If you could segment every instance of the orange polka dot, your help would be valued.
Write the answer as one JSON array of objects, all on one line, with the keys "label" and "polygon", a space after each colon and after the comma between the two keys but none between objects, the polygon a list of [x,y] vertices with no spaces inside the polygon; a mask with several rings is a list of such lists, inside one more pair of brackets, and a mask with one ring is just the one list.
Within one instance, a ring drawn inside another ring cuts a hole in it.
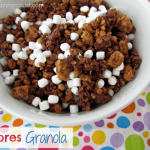
[{"label": "orange polka dot", "polygon": [[18,127],[22,125],[23,124],[23,120],[21,119],[16,119],[13,123],[14,128],[15,127]]},{"label": "orange polka dot", "polygon": [[148,139],[147,142],[148,146],[150,146],[150,139]]},{"label": "orange polka dot", "polygon": [[107,126],[109,128],[114,128],[114,125],[112,123],[108,123]]},{"label": "orange polka dot", "polygon": [[135,112],[134,111],[136,106],[134,101],[133,103],[132,103],[128,106],[121,111],[128,114]]}]

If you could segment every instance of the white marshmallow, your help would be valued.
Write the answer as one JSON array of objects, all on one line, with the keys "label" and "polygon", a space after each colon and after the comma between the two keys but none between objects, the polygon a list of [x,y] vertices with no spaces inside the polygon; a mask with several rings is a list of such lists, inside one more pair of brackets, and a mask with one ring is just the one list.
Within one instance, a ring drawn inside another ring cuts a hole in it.
[{"label": "white marshmallow", "polygon": [[72,93],[76,95],[80,94],[79,93],[79,89],[77,87],[73,87],[71,90]]},{"label": "white marshmallow", "polygon": [[57,85],[58,84],[62,82],[63,81],[59,79],[58,76],[59,75],[54,75],[52,78],[52,82]]},{"label": "white marshmallow", "polygon": [[26,53],[21,51],[20,53],[19,51],[18,58],[25,60],[29,59],[28,58],[28,55]]},{"label": "white marshmallow", "polygon": [[108,83],[111,85],[115,85],[117,82],[117,78],[114,76],[112,76],[112,77],[108,79]]},{"label": "white marshmallow", "polygon": [[67,12],[66,15],[66,20],[72,20],[73,18],[73,14],[71,12]]},{"label": "white marshmallow", "polygon": [[3,24],[0,24],[0,31],[3,31]]},{"label": "white marshmallow", "polygon": [[37,59],[35,59],[34,63],[36,67],[40,68],[42,66],[39,65],[40,61]]},{"label": "white marshmallow", "polygon": [[61,20],[61,24],[66,24],[66,18],[62,18]]},{"label": "white marshmallow", "polygon": [[44,56],[47,58],[51,56],[52,54],[53,53],[49,50],[47,50],[43,52]]},{"label": "white marshmallow", "polygon": [[98,82],[98,84],[97,84],[99,88],[102,88],[105,84],[104,80],[102,79],[101,78]]},{"label": "white marshmallow", "polygon": [[62,109],[66,109],[67,108],[69,104],[67,103],[62,103]]},{"label": "white marshmallow", "polygon": [[53,70],[56,74],[56,68],[57,67],[53,68]]},{"label": "white marshmallow", "polygon": [[86,23],[91,23],[93,20],[93,18],[91,17],[87,17],[86,19]]},{"label": "white marshmallow", "polygon": [[75,22],[72,20],[70,20],[65,23],[68,23],[74,25],[75,25]]},{"label": "white marshmallow", "polygon": [[31,41],[29,43],[29,49],[33,50],[36,49],[36,43]]},{"label": "white marshmallow", "polygon": [[72,88],[73,86],[73,80],[67,80],[67,84],[68,88]]},{"label": "white marshmallow", "polygon": [[88,12],[89,11],[89,7],[87,6],[82,6],[80,9],[81,12]]},{"label": "white marshmallow", "polygon": [[120,70],[113,69],[112,74],[115,76],[119,76],[120,74]]},{"label": "white marshmallow", "polygon": [[96,12],[97,10],[97,8],[93,6],[90,8],[90,11]]},{"label": "white marshmallow", "polygon": [[39,32],[40,30],[42,34],[42,30],[48,25],[41,23],[43,24],[39,27]]},{"label": "white marshmallow", "polygon": [[111,97],[112,96],[114,95],[114,92],[111,88],[108,93]]},{"label": "white marshmallow", "polygon": [[92,50],[88,50],[84,53],[84,57],[91,58],[93,57],[93,51]]},{"label": "white marshmallow", "polygon": [[21,18],[26,19],[27,15],[26,16],[26,12],[22,12],[20,15]]},{"label": "white marshmallow", "polygon": [[16,8],[14,11],[14,15],[19,15],[23,12],[18,8]]},{"label": "white marshmallow", "polygon": [[5,28],[10,29],[13,27],[10,25]]},{"label": "white marshmallow", "polygon": [[124,69],[124,63],[122,61],[122,64],[118,67],[114,69],[118,70],[119,70],[119,71]]},{"label": "white marshmallow", "polygon": [[45,79],[47,78],[43,78],[39,80],[38,81],[38,85],[40,88],[44,88],[45,87],[49,84],[49,80]]},{"label": "white marshmallow", "polygon": [[50,28],[52,28],[53,24],[53,20],[50,18],[49,17],[46,21],[46,25]]},{"label": "white marshmallow", "polygon": [[79,29],[83,29],[84,27],[84,23],[86,22],[82,21],[79,21],[78,26]]},{"label": "white marshmallow", "polygon": [[100,11],[98,11],[93,14],[93,18],[96,19],[98,17],[102,17],[102,12]]},{"label": "white marshmallow", "polygon": [[4,57],[0,59],[0,62],[2,66],[8,65],[7,64],[7,59]]},{"label": "white marshmallow", "polygon": [[65,59],[65,58],[64,54],[60,53],[58,56],[58,59]]},{"label": "white marshmallow", "polygon": [[21,21],[23,20],[19,17],[16,17],[15,23],[17,24]]},{"label": "white marshmallow", "polygon": [[46,21],[43,21],[42,24],[43,25],[47,26],[46,23]]},{"label": "white marshmallow", "polygon": [[79,53],[77,57],[79,60],[81,55],[82,56],[80,53]]},{"label": "white marshmallow", "polygon": [[67,43],[63,43],[60,45],[60,49],[63,51],[67,51],[70,50],[70,45]]},{"label": "white marshmallow", "polygon": [[100,11],[102,10],[107,8],[103,5],[100,5],[98,8],[99,12]]},{"label": "white marshmallow", "polygon": [[16,25],[12,25],[12,29],[15,30],[16,30],[17,26]]},{"label": "white marshmallow", "polygon": [[128,50],[131,50],[133,46],[131,43],[128,43]]},{"label": "white marshmallow", "polygon": [[15,79],[15,77],[11,76],[10,77],[6,77],[4,81],[6,83],[4,84],[10,85],[14,83]]},{"label": "white marshmallow", "polygon": [[10,71],[6,71],[2,73],[2,76],[5,78],[10,76],[11,74],[11,72]]},{"label": "white marshmallow", "polygon": [[88,17],[93,18],[94,21],[95,19],[93,17],[93,16],[95,12],[96,11],[91,11],[88,13]]},{"label": "white marshmallow", "polygon": [[16,79],[17,78],[19,74],[18,75],[19,69],[15,69],[14,71],[13,69],[13,75]]},{"label": "white marshmallow", "polygon": [[48,101],[50,104],[54,104],[58,103],[59,99],[59,97],[55,95],[51,95],[48,97]]},{"label": "white marshmallow", "polygon": [[128,34],[128,38],[131,40],[134,40],[134,36],[135,38],[134,34]]},{"label": "white marshmallow", "polygon": [[70,105],[70,113],[75,114],[73,113],[78,113],[79,109],[78,110],[78,105]]},{"label": "white marshmallow", "polygon": [[34,54],[32,54],[28,57],[32,60],[35,60],[35,58]]},{"label": "white marshmallow", "polygon": [[6,39],[7,42],[14,43],[14,39],[15,39],[14,35],[10,34],[7,34]]},{"label": "white marshmallow", "polygon": [[33,24],[33,22],[30,22],[30,26],[34,25]]},{"label": "white marshmallow", "polygon": [[43,34],[47,33],[48,35],[51,34],[51,31],[48,26],[43,26],[43,28],[41,30]]},{"label": "white marshmallow", "polygon": [[112,76],[112,72],[111,71],[106,69],[107,70],[103,71],[102,75],[106,78],[108,79],[109,78]]},{"label": "white marshmallow", "polygon": [[35,24],[40,25],[42,25],[42,21],[36,21]]},{"label": "white marshmallow", "polygon": [[41,43],[40,45],[37,41],[36,43],[36,48],[38,49],[42,49],[43,50],[44,49]]},{"label": "white marshmallow", "polygon": [[86,16],[80,15],[78,15],[74,20],[75,23],[79,23],[81,21],[85,22],[86,20]]},{"label": "white marshmallow", "polygon": [[80,78],[74,78],[73,81],[73,86],[78,87],[82,86],[81,85],[81,82]]},{"label": "white marshmallow", "polygon": [[12,54],[12,58],[17,61],[19,59],[18,56],[19,52],[15,52]]},{"label": "white marshmallow", "polygon": [[106,12],[107,14],[107,9],[102,9],[101,12],[102,16],[105,16]]},{"label": "white marshmallow", "polygon": [[36,107],[38,106],[41,101],[42,100],[38,97],[35,97],[32,102],[32,105]]},{"label": "white marshmallow", "polygon": [[36,59],[39,53],[40,55],[42,53],[41,49],[34,49],[33,53],[35,57]]},{"label": "white marshmallow", "polygon": [[71,55],[71,52],[69,51],[65,51],[64,55],[65,57],[66,58]]},{"label": "white marshmallow", "polygon": [[74,79],[75,77],[74,72],[71,72],[69,75],[70,80],[71,79]]},{"label": "white marshmallow", "polygon": [[53,23],[56,24],[61,24],[61,16],[59,15],[54,15],[53,18]]},{"label": "white marshmallow", "polygon": [[44,101],[39,103],[40,110],[48,110],[50,107],[48,101]]},{"label": "white marshmallow", "polygon": [[21,48],[19,44],[14,44],[16,43],[12,44],[12,50],[16,51],[17,52],[21,51]]},{"label": "white marshmallow", "polygon": [[27,46],[24,48],[22,48],[22,51],[26,53],[29,49],[29,47]]},{"label": "white marshmallow", "polygon": [[46,58],[44,54],[41,53],[37,55],[37,60],[38,58],[39,62],[44,63],[46,62]]},{"label": "white marshmallow", "polygon": [[105,52],[101,51],[99,52],[97,52],[96,55],[96,60],[104,60],[105,56]]}]

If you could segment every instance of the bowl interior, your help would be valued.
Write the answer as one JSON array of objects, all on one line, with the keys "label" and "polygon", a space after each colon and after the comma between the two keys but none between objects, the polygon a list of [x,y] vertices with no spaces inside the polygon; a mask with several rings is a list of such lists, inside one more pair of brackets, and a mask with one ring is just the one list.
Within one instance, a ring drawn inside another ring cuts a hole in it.
[{"label": "bowl interior", "polygon": [[[27,104],[22,100],[17,100],[12,98],[10,88],[4,84],[2,76],[0,76],[0,103],[2,107],[11,113],[18,116],[28,120],[47,125],[67,126],[76,125],[82,124],[88,122],[93,121],[107,117],[127,106],[129,104],[140,94],[141,94],[144,89],[148,84],[150,79],[150,71],[149,67],[150,61],[150,35],[147,33],[150,33],[150,11],[148,1],[136,0],[105,0],[111,5],[109,6],[118,8],[121,13],[125,14],[132,19],[133,23],[137,30],[135,36],[134,45],[143,61],[140,67],[136,72],[135,78],[124,87],[114,96],[112,101],[104,105],[97,105],[92,111],[88,112],[80,112],[76,114],[71,114],[64,111],[64,112],[58,115],[54,113],[46,112],[41,111]],[[9,3],[9,0],[0,0],[1,4],[14,4],[29,4],[38,0],[14,0]],[[6,17],[8,15],[12,14],[15,7],[4,8],[0,6],[1,7],[0,12],[0,18]],[[2,67],[0,67],[0,74],[2,71]]]}]

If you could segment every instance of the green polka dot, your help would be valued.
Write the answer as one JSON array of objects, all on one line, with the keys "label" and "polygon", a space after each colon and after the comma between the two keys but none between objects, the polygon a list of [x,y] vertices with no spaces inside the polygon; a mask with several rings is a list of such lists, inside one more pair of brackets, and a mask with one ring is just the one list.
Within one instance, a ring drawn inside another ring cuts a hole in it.
[{"label": "green polka dot", "polygon": [[125,146],[126,150],[145,150],[145,145],[143,140],[141,136],[134,134],[129,136],[128,136],[125,142]]},{"label": "green polka dot", "polygon": [[2,109],[1,106],[0,109]]},{"label": "green polka dot", "polygon": [[35,127],[38,128],[45,128],[47,126],[35,123]]},{"label": "green polka dot", "polygon": [[70,141],[71,145],[73,145],[73,147],[77,146],[79,144],[79,140],[78,137],[73,137]]},{"label": "green polka dot", "polygon": [[150,92],[146,95],[146,99],[149,105],[150,105]]}]

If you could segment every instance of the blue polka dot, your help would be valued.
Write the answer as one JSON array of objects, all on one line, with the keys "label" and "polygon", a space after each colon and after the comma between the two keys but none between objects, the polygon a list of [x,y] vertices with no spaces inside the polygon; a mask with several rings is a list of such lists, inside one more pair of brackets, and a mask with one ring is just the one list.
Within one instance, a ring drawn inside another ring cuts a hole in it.
[{"label": "blue polka dot", "polygon": [[16,150],[27,150],[24,148],[19,148]]},{"label": "blue polka dot", "polygon": [[116,150],[114,148],[110,147],[106,146],[108,147],[104,147],[99,150]]},{"label": "blue polka dot", "polygon": [[130,126],[130,122],[128,118],[124,116],[120,116],[117,120],[117,126],[121,128],[128,128]]},{"label": "blue polka dot", "polygon": [[85,124],[83,128],[86,132],[90,132],[92,130],[92,126],[89,124],[86,124],[86,126]]},{"label": "blue polka dot", "polygon": [[2,146],[1,148],[0,146],[0,150],[11,150],[6,146]]},{"label": "blue polka dot", "polygon": [[58,131],[60,127],[56,126],[49,126],[49,130],[52,132],[57,132]]},{"label": "blue polka dot", "polygon": [[26,124],[25,127],[29,127],[33,125],[29,123],[30,124]]},{"label": "blue polka dot", "polygon": [[150,83],[149,86],[150,88]]}]

